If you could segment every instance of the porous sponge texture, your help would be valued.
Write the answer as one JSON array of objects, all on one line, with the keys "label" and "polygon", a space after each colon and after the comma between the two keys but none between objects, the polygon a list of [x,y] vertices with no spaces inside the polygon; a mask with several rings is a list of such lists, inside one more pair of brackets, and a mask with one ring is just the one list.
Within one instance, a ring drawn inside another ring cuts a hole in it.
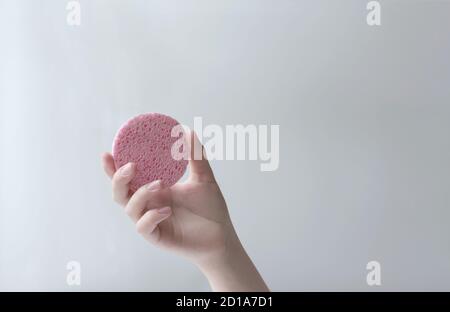
[{"label": "porous sponge texture", "polygon": [[157,113],[146,113],[135,117],[127,121],[118,131],[113,142],[112,152],[115,164],[117,169],[130,162],[136,163],[136,174],[129,186],[131,191],[135,191],[141,186],[156,180],[161,180],[164,186],[169,187],[176,183],[183,175],[186,169],[188,161],[184,159],[178,160],[173,159],[171,152],[172,145],[182,137],[181,139],[185,140],[185,136],[183,132],[179,137],[171,137],[172,128],[179,125],[176,120],[168,116]]}]

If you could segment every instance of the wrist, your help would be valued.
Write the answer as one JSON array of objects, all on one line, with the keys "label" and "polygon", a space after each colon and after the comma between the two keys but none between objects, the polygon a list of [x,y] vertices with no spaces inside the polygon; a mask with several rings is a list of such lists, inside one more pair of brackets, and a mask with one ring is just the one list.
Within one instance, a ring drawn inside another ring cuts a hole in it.
[{"label": "wrist", "polygon": [[223,243],[217,248],[203,255],[195,261],[197,265],[202,272],[211,272],[221,270],[231,265],[236,261],[243,257],[245,251],[234,229],[229,230],[231,231],[227,231],[227,235],[224,235]]},{"label": "wrist", "polygon": [[197,265],[207,279],[213,291],[269,291],[256,268],[241,243],[234,229],[229,233],[223,249],[198,262]]}]

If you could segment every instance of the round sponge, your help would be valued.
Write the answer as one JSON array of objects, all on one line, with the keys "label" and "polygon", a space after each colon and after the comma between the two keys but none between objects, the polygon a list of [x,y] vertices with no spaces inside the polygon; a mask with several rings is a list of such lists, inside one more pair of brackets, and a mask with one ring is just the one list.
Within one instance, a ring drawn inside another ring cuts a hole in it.
[{"label": "round sponge", "polygon": [[186,169],[188,161],[184,159],[176,160],[173,158],[171,153],[172,145],[179,139],[185,140],[184,132],[178,137],[171,137],[172,128],[179,125],[176,120],[168,116],[157,113],[146,113],[132,118],[125,123],[118,131],[113,142],[112,155],[117,169],[128,163],[132,162],[136,164],[136,174],[129,185],[131,191],[135,191],[143,185],[156,180],[161,180],[164,186],[169,187],[176,183],[183,175]]}]

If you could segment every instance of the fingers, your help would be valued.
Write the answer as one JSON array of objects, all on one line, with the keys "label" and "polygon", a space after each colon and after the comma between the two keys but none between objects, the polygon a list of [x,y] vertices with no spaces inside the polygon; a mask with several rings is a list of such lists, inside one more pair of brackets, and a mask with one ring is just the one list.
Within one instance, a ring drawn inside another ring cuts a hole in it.
[{"label": "fingers", "polygon": [[171,194],[169,188],[165,188],[159,179],[139,188],[130,198],[125,208],[127,214],[136,224],[137,231],[147,239],[152,242],[158,242],[160,235],[160,230],[158,226],[162,221],[166,219],[172,214],[171,206]]},{"label": "fingers", "polygon": [[191,153],[189,162],[190,170],[190,175],[189,180],[196,182],[215,182],[215,180],[213,172],[206,157],[204,149],[195,132],[191,130],[187,136],[188,143]]},{"label": "fingers", "polygon": [[137,166],[133,163],[129,163],[120,168],[116,171],[114,160],[111,154],[105,152],[102,156],[102,163],[105,173],[112,179],[113,199],[120,204],[124,206],[127,214],[136,224],[137,231],[148,240],[154,242],[160,239],[160,231],[158,225],[172,214],[171,203],[170,189],[164,187],[160,180],[154,181],[140,188],[131,197],[128,185],[135,175]]},{"label": "fingers", "polygon": [[153,242],[157,242],[160,237],[160,230],[158,226],[161,222],[168,218],[171,215],[172,211],[170,207],[166,206],[158,209],[153,209],[148,211],[140,218],[136,224],[136,228],[138,232],[142,235],[148,240]]},{"label": "fingers", "polygon": [[103,168],[105,172],[109,177],[111,179],[116,171],[114,160],[111,154],[109,153],[103,153],[101,159],[102,157],[102,162]]},{"label": "fingers", "polygon": [[112,181],[113,199],[117,202],[122,205],[126,205],[129,199],[129,183],[133,178],[135,174],[136,169],[136,165],[133,163],[128,163],[120,168],[114,173],[112,177]]},{"label": "fingers", "polygon": [[172,205],[171,204],[170,190],[167,188],[163,188],[162,182],[159,180],[150,183],[140,188],[132,195],[127,204],[125,208],[125,211],[130,218],[136,223],[148,210]]}]

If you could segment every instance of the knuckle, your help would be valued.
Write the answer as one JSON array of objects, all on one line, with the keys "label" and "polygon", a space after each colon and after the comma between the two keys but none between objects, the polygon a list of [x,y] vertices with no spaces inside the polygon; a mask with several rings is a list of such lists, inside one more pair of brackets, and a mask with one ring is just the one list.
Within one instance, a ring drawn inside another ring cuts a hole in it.
[{"label": "knuckle", "polygon": [[126,205],[124,211],[125,209],[125,213],[129,216],[131,217],[132,215],[133,209],[132,205]]},{"label": "knuckle", "polygon": [[129,176],[125,176],[121,174],[115,173],[112,180],[113,185],[120,186],[126,184],[130,179],[130,177]]},{"label": "knuckle", "polygon": [[116,193],[114,192],[112,192],[112,196],[111,196],[113,201],[117,203],[120,203],[120,201]]},{"label": "knuckle", "polygon": [[115,175],[113,179],[113,183],[116,187],[120,186],[124,184],[126,180],[123,176],[119,175]]},{"label": "knuckle", "polygon": [[137,233],[141,234],[141,235],[145,234],[146,230],[146,227],[144,223],[140,222],[139,221],[136,225],[136,229]]}]

